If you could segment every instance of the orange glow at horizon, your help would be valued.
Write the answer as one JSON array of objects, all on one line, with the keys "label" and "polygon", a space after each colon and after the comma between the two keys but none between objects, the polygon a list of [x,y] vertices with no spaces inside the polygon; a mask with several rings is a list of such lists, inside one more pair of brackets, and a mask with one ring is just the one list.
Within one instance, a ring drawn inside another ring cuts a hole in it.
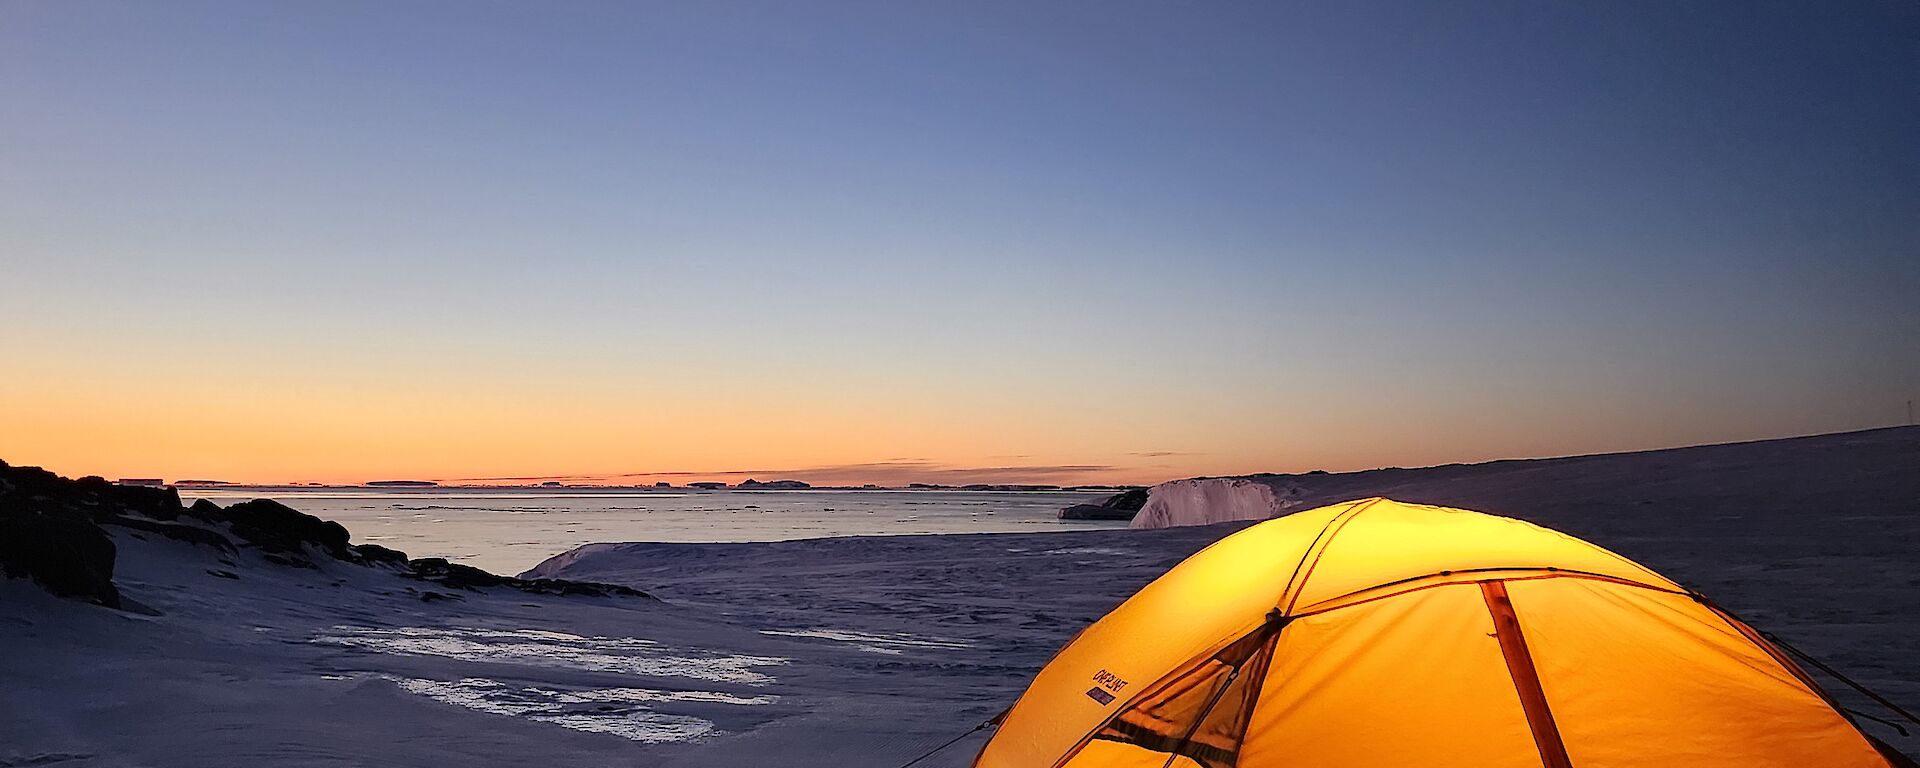
[{"label": "orange glow at horizon", "polygon": [[1568,410],[1564,393],[1593,383],[1576,370],[1524,383],[1464,366],[1426,368],[1410,379],[1386,361],[1369,370],[1246,377],[1232,356],[1197,365],[1125,366],[1096,378],[1060,374],[1067,363],[1027,360],[1025,375],[961,355],[929,356],[911,349],[796,356],[611,356],[549,345],[355,346],[357,340],[310,338],[283,348],[223,344],[184,354],[101,327],[70,330],[67,344],[33,336],[12,339],[0,388],[0,460],[76,475],[201,479],[256,484],[523,478],[628,483],[796,479],[818,484],[1147,484],[1193,476],[1360,469],[1644,449],[1816,433],[1884,425],[1862,415],[1857,398],[1828,397],[1793,408],[1762,409],[1722,394],[1707,408],[1621,385]]},{"label": "orange glow at horizon", "polygon": [[794,378],[782,389],[587,386],[576,380],[557,386],[506,374],[487,380],[456,372],[416,376],[374,388],[361,375],[321,376],[308,372],[208,375],[160,366],[125,384],[131,372],[45,368],[0,384],[0,461],[46,467],[61,474],[215,480],[249,484],[309,483],[346,484],[402,479],[474,484],[533,483],[549,479],[591,484],[798,479],[820,485],[903,484],[1148,484],[1191,476],[1370,468],[1648,448],[1699,442],[1781,436],[1727,431],[1704,440],[1596,420],[1558,440],[1470,409],[1412,424],[1387,415],[1356,422],[1324,409],[1226,402],[1147,416],[1130,415],[1122,404],[1060,389],[1004,398],[994,391],[865,392]]}]

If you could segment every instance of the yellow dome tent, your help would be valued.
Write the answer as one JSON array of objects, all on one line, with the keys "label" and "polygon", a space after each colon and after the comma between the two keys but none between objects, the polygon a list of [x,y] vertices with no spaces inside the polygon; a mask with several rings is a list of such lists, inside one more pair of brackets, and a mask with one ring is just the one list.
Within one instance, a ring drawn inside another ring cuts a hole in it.
[{"label": "yellow dome tent", "polygon": [[1586,768],[1837,767],[1902,765],[1906,759],[1879,751],[1797,665],[1755,630],[1657,573],[1597,546],[1521,521],[1466,511],[1369,498],[1289,515],[1233,533],[1178,565],[1074,638],[1042,669],[974,761],[977,768],[1342,768],[1359,767]]}]

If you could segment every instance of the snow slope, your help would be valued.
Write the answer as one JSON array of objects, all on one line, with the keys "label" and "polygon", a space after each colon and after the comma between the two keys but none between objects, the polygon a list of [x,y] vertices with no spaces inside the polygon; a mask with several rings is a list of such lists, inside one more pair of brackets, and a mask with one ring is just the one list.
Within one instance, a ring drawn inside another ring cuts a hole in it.
[{"label": "snow slope", "polygon": [[1152,487],[1147,504],[1130,527],[1143,529],[1212,524],[1235,520],[1257,520],[1355,498],[1382,496],[1404,501],[1462,507],[1511,516],[1547,516],[1575,533],[1602,528],[1608,519],[1645,512],[1660,515],[1745,512],[1757,515],[1786,515],[1792,510],[1898,506],[1920,497],[1920,427],[1899,427],[1808,437],[1650,451],[1543,459],[1521,459],[1409,469],[1395,468],[1343,473],[1272,474],[1172,481]]}]

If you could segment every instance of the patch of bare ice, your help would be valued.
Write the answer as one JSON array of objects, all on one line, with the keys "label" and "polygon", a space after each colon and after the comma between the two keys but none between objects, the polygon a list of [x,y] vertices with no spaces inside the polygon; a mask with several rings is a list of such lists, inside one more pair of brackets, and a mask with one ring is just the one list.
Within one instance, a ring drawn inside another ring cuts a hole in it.
[{"label": "patch of bare ice", "polygon": [[404,690],[448,704],[492,714],[520,717],[576,730],[610,734],[636,741],[650,743],[686,741],[720,734],[713,722],[689,715],[659,712],[644,704],[667,701],[697,701],[747,706],[771,703],[775,696],[742,697],[712,692],[619,688],[560,691],[530,687],[515,687],[485,678],[466,678],[451,682],[417,678],[382,676]]},{"label": "patch of bare ice", "polygon": [[364,649],[382,653],[589,670],[661,677],[683,677],[715,682],[764,686],[775,679],[757,668],[788,663],[786,658],[735,654],[697,649],[675,649],[647,639],[626,637],[591,637],[551,631],[416,627],[386,628],[344,625],[333,627],[333,633],[315,637],[312,642]]}]

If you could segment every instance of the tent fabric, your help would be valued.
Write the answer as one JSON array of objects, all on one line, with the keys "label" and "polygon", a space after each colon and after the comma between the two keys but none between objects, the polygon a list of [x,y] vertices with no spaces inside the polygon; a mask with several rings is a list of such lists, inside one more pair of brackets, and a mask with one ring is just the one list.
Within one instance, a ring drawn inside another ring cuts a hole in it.
[{"label": "tent fabric", "polygon": [[1071,640],[1039,673],[974,761],[979,768],[1239,768],[1402,766],[1514,768],[1635,768],[1659,766],[1892,766],[1800,669],[1759,635],[1670,580],[1630,560],[1581,540],[1524,522],[1468,511],[1368,499],[1288,515],[1240,531],[1188,558]]}]

